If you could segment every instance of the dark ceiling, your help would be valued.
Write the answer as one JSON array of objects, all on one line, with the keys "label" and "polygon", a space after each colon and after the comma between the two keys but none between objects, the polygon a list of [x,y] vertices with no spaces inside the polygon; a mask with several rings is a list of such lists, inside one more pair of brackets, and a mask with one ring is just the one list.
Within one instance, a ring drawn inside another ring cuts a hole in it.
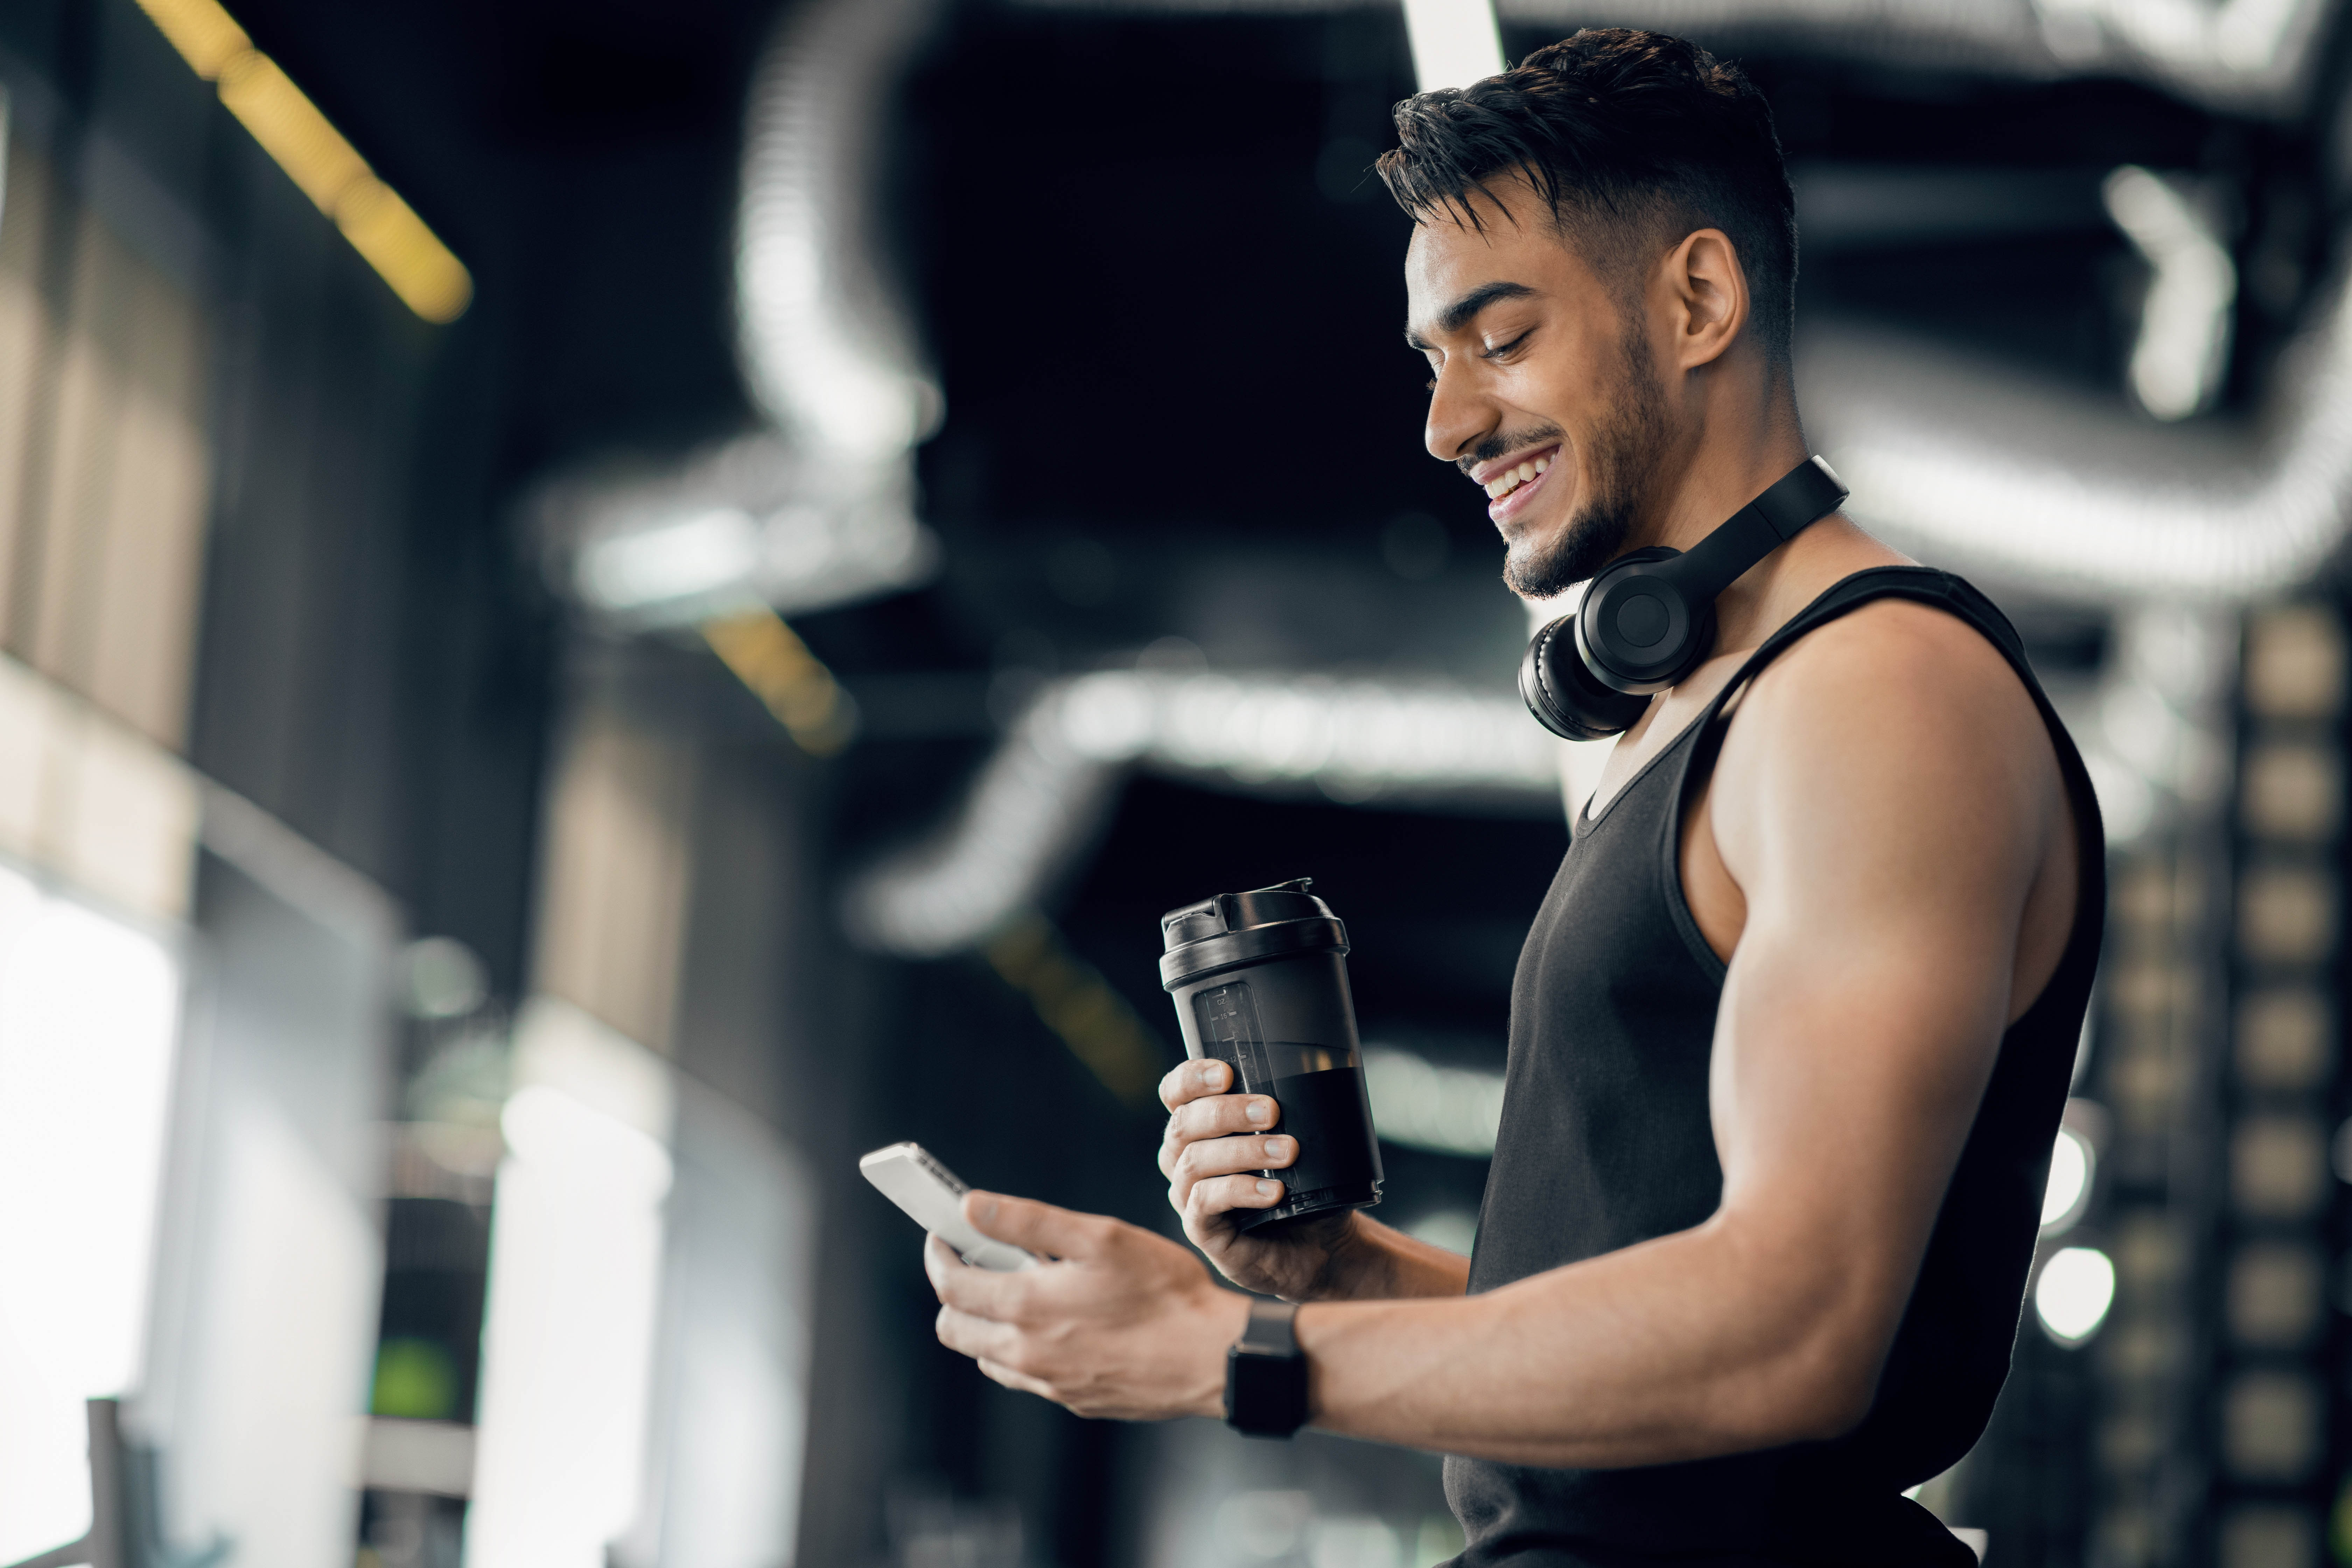
[{"label": "dark ceiling", "polygon": [[[983,659],[1007,631],[1033,626],[1079,649],[1134,645],[1166,631],[1223,637],[1196,584],[1163,593],[1188,561],[1295,549],[1377,575],[1400,527],[1440,530],[1455,568],[1491,581],[1492,537],[1470,489],[1419,452],[1420,367],[1397,339],[1403,223],[1364,169],[1386,139],[1386,107],[1412,87],[1400,16],[1383,8],[1311,14],[1171,16],[973,3],[953,6],[909,80],[887,204],[951,412],[922,459],[928,513],[953,545],[939,641],[905,659]],[[499,335],[511,384],[504,452],[511,480],[616,446],[666,449],[739,427],[751,416],[733,365],[727,279],[740,101],[774,0],[508,0],[496,4],[244,0],[236,13],[475,268],[480,300],[463,331]],[[2309,197],[2307,135],[2211,117],[2143,89],[2101,80],[2025,85],[1752,52],[1748,62],[1778,103],[1791,163],[2100,172],[2127,160],[2224,176],[2249,229]],[[2141,275],[2119,236],[2098,232],[1843,247],[1807,267],[1804,310],[1894,317],[2112,388]],[[1339,638],[1339,659],[1394,659],[1381,637]],[[2242,334],[2252,375],[2277,335],[2256,318]],[[1475,657],[1423,629],[1405,637],[1441,664]],[[1361,594],[1355,617],[1412,622]],[[1276,636],[1253,653],[1304,652]],[[1514,53],[1545,40],[1515,31]]]},{"label": "dark ceiling", "polygon": [[[1422,368],[1398,338],[1404,222],[1364,173],[1411,79],[1400,14],[1388,10],[1181,16],[970,2],[951,7],[908,79],[884,184],[898,261],[948,395],[948,422],[919,457],[926,517],[946,543],[943,575],[921,593],[804,618],[800,629],[861,698],[870,739],[847,760],[834,840],[845,858],[936,815],[994,731],[989,691],[1182,636],[1221,664],[1434,673],[1507,691],[1524,622],[1496,580],[1496,547],[1474,491],[1419,449]],[[489,423],[487,495],[451,513],[450,529],[502,529],[512,497],[551,468],[622,448],[666,452],[742,428],[753,416],[734,366],[729,269],[742,100],[773,0],[513,0],[461,5],[451,0],[240,0],[233,11],[475,269],[478,303],[450,332],[443,374],[474,380],[462,405]],[[1994,189],[1984,229],[1919,237],[1853,226],[1808,258],[1801,314],[1869,316],[1979,346],[2113,398],[2147,271],[2095,208],[2098,176],[2123,161],[2205,175],[2231,206],[2242,256],[2268,258],[2242,300],[2234,406],[2246,407],[2318,268],[2326,207],[2312,128],[2225,120],[2118,81],[2016,83],[1757,50],[1745,58],[1775,102],[1796,168],[1987,171]],[[2002,226],[2000,183],[2055,174],[2082,195],[2084,221],[2038,232]],[[10,18],[14,36],[55,35],[38,53],[69,63],[93,15],[135,12],[57,0]],[[767,721],[699,652],[677,652],[714,706],[748,731]],[[1409,832],[1397,818],[1362,849],[1370,865]],[[1546,40],[1514,31],[1514,53]]]}]

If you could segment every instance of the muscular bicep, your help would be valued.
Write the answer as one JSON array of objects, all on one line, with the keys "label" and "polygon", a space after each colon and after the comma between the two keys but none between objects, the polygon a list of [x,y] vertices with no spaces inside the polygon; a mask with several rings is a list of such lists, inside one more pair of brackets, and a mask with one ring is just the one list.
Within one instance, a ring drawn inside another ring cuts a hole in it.
[{"label": "muscular bicep", "polygon": [[1727,738],[1706,809],[1717,853],[1745,899],[1746,920],[1727,970],[1712,1068],[1711,1108],[1725,1180],[1723,1216],[1756,1237],[1763,1265],[1782,1270],[1881,1353],[1892,1334],[1992,1067],[2010,1011],[2021,923],[2063,804],[2053,752],[2032,701],[1998,653],[1957,622],[1911,605],[1823,629],[1759,679]]}]

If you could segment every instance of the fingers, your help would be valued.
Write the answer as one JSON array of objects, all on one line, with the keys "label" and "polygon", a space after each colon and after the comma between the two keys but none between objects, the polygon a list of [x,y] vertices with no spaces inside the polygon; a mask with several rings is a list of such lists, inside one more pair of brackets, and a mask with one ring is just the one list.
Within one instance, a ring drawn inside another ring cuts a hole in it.
[{"label": "fingers", "polygon": [[941,1303],[974,1316],[1001,1321],[1019,1320],[1029,1302],[1032,1283],[1027,1271],[1006,1274],[966,1265],[949,1244],[936,1237],[929,1237],[924,1247],[924,1268]]},{"label": "fingers", "polygon": [[964,1195],[961,1207],[965,1218],[983,1234],[1050,1258],[1087,1258],[1103,1250],[1122,1223],[1105,1216],[1071,1211],[1033,1200],[974,1190]]},{"label": "fingers", "polygon": [[1260,1095],[1220,1095],[1192,1100],[1172,1111],[1164,1132],[1159,1161],[1163,1174],[1173,1174],[1175,1163],[1188,1143],[1240,1133],[1265,1132],[1280,1121],[1280,1105],[1271,1098]]},{"label": "fingers", "polygon": [[1160,1093],[1163,1105],[1171,1111],[1190,1100],[1202,1096],[1223,1093],[1230,1083],[1232,1069],[1227,1063],[1212,1059],[1188,1061],[1170,1070],[1161,1080]]},{"label": "fingers", "polygon": [[1193,1184],[1186,1203],[1181,1206],[1189,1221],[1205,1221],[1232,1211],[1270,1208],[1282,1202],[1287,1184],[1278,1180],[1245,1175],[1228,1175]]},{"label": "fingers", "polygon": [[1288,1167],[1298,1158],[1297,1141],[1283,1133],[1267,1136],[1243,1136],[1215,1139],[1184,1145],[1169,1167],[1172,1202],[1181,1209],[1186,1205],[1192,1186],[1203,1181],[1238,1173]]},{"label": "fingers", "polygon": [[1036,1394],[1048,1399],[1058,1399],[1058,1391],[1051,1384],[1014,1371],[1002,1363],[981,1358],[977,1363],[980,1371],[993,1381],[1006,1387]]},{"label": "fingers", "polygon": [[938,1340],[949,1348],[982,1362],[994,1361],[1001,1364],[1018,1359],[1023,1331],[1015,1326],[969,1314],[950,1306],[941,1306],[934,1322]]}]

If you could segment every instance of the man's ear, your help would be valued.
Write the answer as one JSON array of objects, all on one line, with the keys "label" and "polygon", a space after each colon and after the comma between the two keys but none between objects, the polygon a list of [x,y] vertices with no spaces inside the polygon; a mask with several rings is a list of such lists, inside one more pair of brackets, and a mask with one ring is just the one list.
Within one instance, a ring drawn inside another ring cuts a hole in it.
[{"label": "man's ear", "polygon": [[1690,370],[1718,359],[1736,340],[1748,318],[1749,298],[1745,273],[1730,238],[1720,229],[1704,228],[1687,235],[1665,259],[1664,276],[1675,307],[1675,361],[1677,368]]}]

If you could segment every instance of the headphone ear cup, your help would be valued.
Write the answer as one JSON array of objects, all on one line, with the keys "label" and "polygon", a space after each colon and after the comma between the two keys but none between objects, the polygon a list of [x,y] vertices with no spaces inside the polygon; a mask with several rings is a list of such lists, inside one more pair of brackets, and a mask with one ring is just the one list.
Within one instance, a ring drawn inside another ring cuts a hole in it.
[{"label": "headphone ear cup", "polygon": [[1702,658],[1713,641],[1713,600],[1692,601],[1679,579],[1688,563],[1682,552],[1664,547],[1650,547],[1621,556],[1593,579],[1582,598],[1572,625],[1576,656],[1595,681],[1620,692],[1646,696],[1677,684]]},{"label": "headphone ear cup", "polygon": [[1607,739],[1630,728],[1649,707],[1650,697],[1623,693],[1601,683],[1587,668],[1574,643],[1573,616],[1563,616],[1542,628],[1530,642],[1519,670],[1519,690],[1531,713],[1549,732],[1567,740],[1588,741]]}]

